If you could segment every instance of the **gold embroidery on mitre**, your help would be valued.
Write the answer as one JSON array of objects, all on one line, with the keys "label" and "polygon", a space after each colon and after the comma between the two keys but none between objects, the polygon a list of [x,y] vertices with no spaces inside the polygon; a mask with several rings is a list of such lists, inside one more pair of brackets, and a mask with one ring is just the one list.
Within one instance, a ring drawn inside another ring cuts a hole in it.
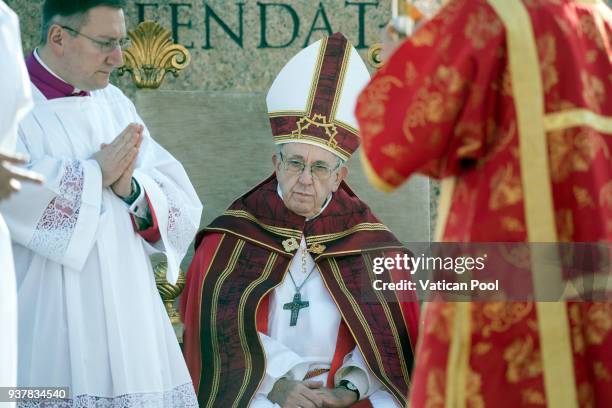
[{"label": "gold embroidery on mitre", "polygon": [[313,114],[312,117],[303,116],[297,123],[297,129],[291,132],[291,136],[296,139],[300,139],[303,137],[302,132],[313,126],[318,128],[322,127],[324,130],[328,138],[327,145],[333,149],[336,149],[338,146],[338,142],[334,139],[338,133],[336,125],[332,123],[328,123],[325,115],[319,114]]},{"label": "gold embroidery on mitre", "polygon": [[282,244],[286,252],[292,252],[298,249],[299,248],[299,244],[297,240],[296,239],[292,237],[282,241]]}]

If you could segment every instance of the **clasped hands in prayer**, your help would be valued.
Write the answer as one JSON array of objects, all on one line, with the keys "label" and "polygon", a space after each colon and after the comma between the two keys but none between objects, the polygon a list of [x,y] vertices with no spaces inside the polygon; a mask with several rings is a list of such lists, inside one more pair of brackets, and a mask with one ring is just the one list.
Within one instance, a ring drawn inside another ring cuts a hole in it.
[{"label": "clasped hands in prayer", "polygon": [[99,164],[102,174],[102,180],[103,188],[110,187],[116,195],[122,198],[128,197],[132,192],[132,185],[131,181],[137,158],[142,141],[144,128],[141,124],[131,123],[109,144],[102,144],[101,149],[92,156]]},{"label": "clasped hands in prayer", "polygon": [[32,182],[40,185],[44,180],[42,176],[34,172],[18,168],[14,165],[27,164],[27,158],[23,156],[15,154],[16,155],[4,154],[0,152],[0,201],[9,198],[11,194],[19,191],[21,187],[21,181]]},{"label": "clasped hands in prayer", "polygon": [[323,386],[323,382],[319,381],[295,381],[284,378],[280,378],[275,384],[272,390],[268,395],[268,399],[284,408],[294,408],[298,407],[305,408],[339,408],[348,407],[357,402],[357,394],[344,388],[335,388],[331,389]]}]

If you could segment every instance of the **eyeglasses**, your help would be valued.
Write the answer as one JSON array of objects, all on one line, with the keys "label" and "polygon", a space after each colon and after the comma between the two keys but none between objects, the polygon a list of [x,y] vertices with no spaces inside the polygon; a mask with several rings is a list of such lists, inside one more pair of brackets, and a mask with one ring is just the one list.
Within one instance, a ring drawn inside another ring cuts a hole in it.
[{"label": "eyeglasses", "polygon": [[128,38],[124,38],[117,40],[116,39],[105,41],[98,40],[88,36],[84,34],[77,30],[67,26],[60,26],[60,27],[77,35],[83,36],[94,43],[99,46],[100,50],[104,53],[110,53],[116,49],[123,49],[129,47],[131,44],[131,40]]},{"label": "eyeglasses", "polygon": [[281,160],[284,165],[284,169],[289,173],[293,175],[301,175],[307,166],[310,167],[310,172],[312,177],[319,180],[324,181],[330,178],[331,174],[339,168],[341,164],[340,160],[337,165],[333,169],[326,166],[317,162],[310,165],[306,165],[303,161],[295,159],[289,159],[285,160],[281,151],[280,156]]}]

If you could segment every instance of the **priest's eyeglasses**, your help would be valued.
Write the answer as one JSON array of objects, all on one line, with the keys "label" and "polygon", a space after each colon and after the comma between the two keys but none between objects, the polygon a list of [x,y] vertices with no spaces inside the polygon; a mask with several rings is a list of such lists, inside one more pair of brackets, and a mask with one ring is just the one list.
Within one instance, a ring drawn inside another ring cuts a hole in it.
[{"label": "priest's eyeglasses", "polygon": [[333,169],[319,162],[316,162],[310,165],[305,164],[303,161],[289,158],[290,159],[285,158],[282,152],[279,152],[281,160],[284,166],[284,169],[289,173],[293,175],[301,175],[306,168],[306,167],[310,167],[310,172],[313,179],[324,181],[330,178],[331,174],[339,168],[342,162],[339,162]]},{"label": "priest's eyeglasses", "polygon": [[76,35],[83,36],[97,45],[98,45],[101,51],[106,54],[110,53],[116,49],[125,49],[131,45],[131,41],[129,38],[115,39],[104,41],[98,40],[84,34],[77,30],[67,26],[60,26],[60,27]]}]

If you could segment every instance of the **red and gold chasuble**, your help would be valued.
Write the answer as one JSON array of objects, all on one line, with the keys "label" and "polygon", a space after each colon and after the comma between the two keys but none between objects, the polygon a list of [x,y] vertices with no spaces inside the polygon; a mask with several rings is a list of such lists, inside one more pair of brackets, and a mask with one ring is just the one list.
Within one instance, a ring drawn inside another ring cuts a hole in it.
[{"label": "red and gold chasuble", "polygon": [[[361,95],[357,108],[366,167],[372,181],[384,190],[394,189],[416,171],[443,180],[437,235],[441,241],[478,242],[612,242],[612,12],[601,0],[455,0],[407,40],[381,69]],[[412,407],[605,407],[612,407],[612,304],[571,302],[455,303],[428,303],[417,359],[410,402]],[[561,280],[563,276],[539,274],[536,269],[533,277],[536,293],[551,279]]]},{"label": "red and gold chasuble", "polygon": [[371,371],[400,403],[405,403],[409,387],[418,322],[418,302],[398,302],[376,293],[371,286],[372,257],[403,253],[403,247],[384,225],[373,215],[368,207],[343,183],[322,213],[310,221],[289,211],[277,194],[277,179],[273,176],[233,203],[224,213],[200,233],[196,241],[196,253],[188,274],[186,288],[180,303],[185,325],[184,352],[201,407],[248,407],[265,373],[265,356],[257,332],[267,333],[268,295],[283,280],[303,236],[326,286],[343,317],[339,330],[335,354],[331,363],[328,385],[333,387],[333,374],[341,365],[345,356],[358,345]]}]

